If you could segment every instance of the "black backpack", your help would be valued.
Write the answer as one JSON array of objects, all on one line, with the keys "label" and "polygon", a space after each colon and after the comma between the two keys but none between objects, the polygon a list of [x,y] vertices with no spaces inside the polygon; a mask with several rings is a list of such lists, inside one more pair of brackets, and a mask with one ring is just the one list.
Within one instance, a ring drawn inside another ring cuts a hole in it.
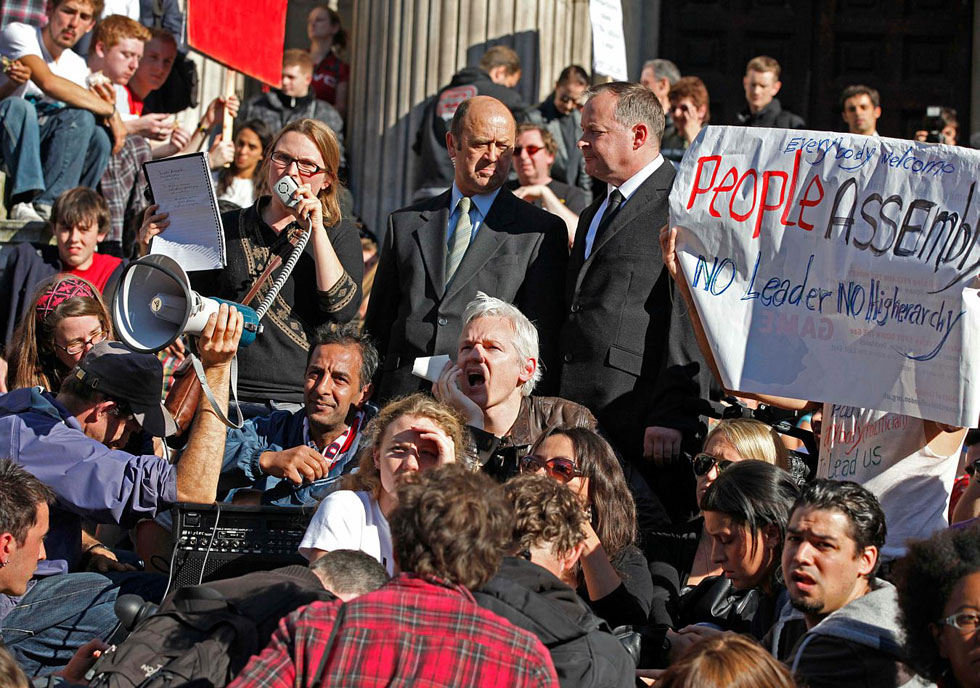
[{"label": "black backpack", "polygon": [[222,688],[244,668],[251,656],[261,651],[268,643],[280,619],[298,608],[318,600],[328,601],[335,598],[318,583],[286,575],[279,571],[251,573],[241,577],[181,588],[166,598],[157,613],[140,622],[127,639],[101,657],[93,668],[94,677],[89,684],[90,688],[174,688],[181,686],[200,688]]}]

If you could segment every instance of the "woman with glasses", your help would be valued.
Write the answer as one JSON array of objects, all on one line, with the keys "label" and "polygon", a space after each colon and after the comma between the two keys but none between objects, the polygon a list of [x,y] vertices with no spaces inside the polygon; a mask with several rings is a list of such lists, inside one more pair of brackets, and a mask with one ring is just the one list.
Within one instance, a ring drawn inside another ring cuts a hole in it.
[{"label": "woman with glasses", "polygon": [[60,388],[62,380],[92,346],[104,340],[113,338],[110,318],[98,290],[88,280],[65,274],[61,274],[44,280],[37,290],[30,309],[24,316],[15,332],[10,349],[9,389],[40,386],[56,394]]},{"label": "woman with glasses", "polygon": [[912,541],[904,558],[898,561],[895,572],[901,623],[905,632],[910,663],[921,675],[945,688],[980,688],[980,525],[965,528],[953,528],[941,532],[926,540]]},{"label": "woman with glasses", "polygon": [[653,603],[653,587],[645,557],[635,545],[637,534],[636,507],[619,463],[610,445],[595,432],[586,428],[562,426],[547,431],[537,438],[528,455],[521,462],[521,473],[541,473],[565,483],[580,499],[587,516],[585,523],[585,550],[581,557],[581,572],[576,580],[565,581],[587,601],[595,613],[614,627],[622,625],[641,625],[646,623]]},{"label": "woman with glasses", "polygon": [[[359,307],[363,265],[358,231],[350,221],[342,218],[338,198],[339,146],[332,130],[316,120],[304,119],[290,123],[275,136],[261,171],[268,189],[276,189],[276,182],[288,175],[298,187],[285,202],[276,193],[260,196],[252,206],[222,214],[228,266],[221,270],[191,272],[192,288],[204,295],[242,302],[267,267],[277,258],[285,265],[301,232],[310,232],[309,242],[262,322],[264,329],[252,345],[238,351],[239,373],[238,390],[246,416],[265,415],[273,408],[298,409],[303,403],[304,372],[311,339],[316,328],[329,322],[346,323],[355,317]],[[169,223],[156,214],[145,219],[139,238],[144,246]],[[278,268],[246,305],[257,308],[282,269]]]}]

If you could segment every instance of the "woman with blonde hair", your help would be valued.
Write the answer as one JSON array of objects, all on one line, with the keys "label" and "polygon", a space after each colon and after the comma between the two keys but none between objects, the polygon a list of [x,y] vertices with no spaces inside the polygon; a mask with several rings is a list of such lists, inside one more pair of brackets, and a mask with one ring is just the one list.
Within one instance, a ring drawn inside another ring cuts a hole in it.
[{"label": "woman with blonde hair", "polygon": [[43,281],[36,291],[32,304],[15,331],[8,354],[10,358],[8,389],[40,386],[56,395],[60,388],[62,380],[92,346],[106,339],[114,339],[110,318],[98,290],[86,279],[60,273]]},{"label": "woman with blonde hair", "polygon": [[365,429],[358,471],[343,478],[342,489],[329,495],[321,502],[300,544],[300,553],[312,562],[332,550],[347,549],[363,551],[378,560],[392,576],[395,572],[388,518],[397,505],[397,487],[407,476],[439,466],[462,461],[464,448],[463,421],[456,411],[427,395],[419,393],[392,401],[380,411]]},{"label": "woman with blonde hair", "polygon": [[[293,251],[292,243],[303,231],[311,233],[307,245],[263,320],[264,330],[252,345],[239,351],[239,394],[246,416],[265,415],[273,408],[299,409],[302,405],[307,354],[316,328],[329,322],[346,323],[355,317],[359,308],[363,265],[358,231],[354,225],[340,215],[338,170],[340,154],[336,136],[327,126],[313,119],[300,119],[285,126],[273,139],[260,173],[269,188],[275,190],[278,182],[291,178],[297,188],[284,200],[276,193],[260,196],[252,206],[227,212],[222,215],[228,265],[224,269],[191,273],[192,288],[201,294],[242,302],[267,266],[278,258],[284,265]],[[163,230],[169,222],[148,217],[139,233],[143,245]],[[283,268],[278,268],[246,305],[257,308]]]}]

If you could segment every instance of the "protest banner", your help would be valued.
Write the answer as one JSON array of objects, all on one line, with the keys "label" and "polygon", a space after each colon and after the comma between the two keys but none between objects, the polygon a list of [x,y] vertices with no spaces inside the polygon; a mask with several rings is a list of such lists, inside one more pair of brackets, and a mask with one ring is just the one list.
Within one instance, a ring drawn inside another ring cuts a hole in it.
[{"label": "protest banner", "polygon": [[276,87],[280,86],[287,5],[287,0],[188,0],[187,15],[188,42],[192,48],[232,69]]},{"label": "protest banner", "polygon": [[628,77],[624,31],[623,26],[623,13],[621,0],[590,0],[589,7],[593,41],[593,69],[594,73],[610,77],[614,80],[627,81]]},{"label": "protest banner", "polygon": [[670,197],[670,222],[677,227],[679,258],[727,389],[878,409],[969,427],[975,426],[980,412],[978,275],[980,271],[980,152],[895,139],[809,131],[707,126],[692,144],[681,163]]}]

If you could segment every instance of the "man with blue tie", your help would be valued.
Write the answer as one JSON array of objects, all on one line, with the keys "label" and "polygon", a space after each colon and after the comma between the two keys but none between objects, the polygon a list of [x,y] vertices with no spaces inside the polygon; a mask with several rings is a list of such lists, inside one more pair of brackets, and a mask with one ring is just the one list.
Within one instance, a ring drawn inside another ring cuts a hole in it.
[{"label": "man with blue tie", "polygon": [[[453,186],[440,195],[391,213],[365,322],[366,329],[376,341],[384,360],[375,381],[377,402],[419,389],[422,381],[410,375],[415,358],[448,353],[455,360],[463,311],[479,291],[512,303],[536,323],[541,334],[541,354],[546,366],[554,360],[563,312],[563,286],[568,257],[566,228],[560,219],[519,199],[503,186],[511,167],[516,124],[509,110],[498,99],[479,95],[459,104],[445,140],[455,169]],[[553,389],[558,379],[546,373],[543,390]]]}]

